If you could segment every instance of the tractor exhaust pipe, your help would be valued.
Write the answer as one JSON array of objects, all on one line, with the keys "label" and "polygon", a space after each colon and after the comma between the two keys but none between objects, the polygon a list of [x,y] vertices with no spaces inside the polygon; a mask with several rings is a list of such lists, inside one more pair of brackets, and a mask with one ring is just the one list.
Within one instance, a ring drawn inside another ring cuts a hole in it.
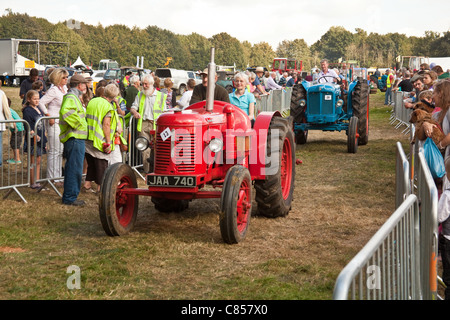
[{"label": "tractor exhaust pipe", "polygon": [[213,46],[211,49],[211,61],[208,65],[208,81],[206,97],[206,111],[211,112],[213,111],[214,103],[215,82],[216,66],[215,62],[214,61],[215,48]]}]

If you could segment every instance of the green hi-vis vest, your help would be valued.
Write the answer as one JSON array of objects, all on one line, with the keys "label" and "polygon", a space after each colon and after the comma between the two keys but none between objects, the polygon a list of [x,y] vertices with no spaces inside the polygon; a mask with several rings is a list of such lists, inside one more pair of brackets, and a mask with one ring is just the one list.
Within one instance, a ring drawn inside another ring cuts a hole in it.
[{"label": "green hi-vis vest", "polygon": [[103,152],[103,143],[106,143],[106,139],[103,130],[103,119],[109,112],[111,116],[110,134],[110,138],[111,150],[114,150],[114,136],[117,126],[117,119],[112,105],[106,99],[98,97],[100,98],[95,98],[90,101],[86,109],[86,114],[88,130],[88,137],[87,139],[92,141],[95,148]]},{"label": "green hi-vis vest", "polygon": [[386,80],[387,88],[390,88],[392,85],[390,78],[391,74],[388,74],[388,76]]},{"label": "green hi-vis vest", "polygon": [[81,102],[78,97],[74,94],[70,93],[65,95],[62,102],[61,106],[59,119],[60,133],[60,139],[61,143],[64,143],[71,138],[81,139],[85,140],[88,136],[88,131],[87,127],[86,114]]},{"label": "green hi-vis vest", "polygon": [[128,144],[126,139],[123,137],[125,130],[126,123],[126,119],[123,117],[119,116],[119,115],[115,109],[114,114],[115,119],[116,117],[116,123],[118,123],[120,122],[122,126],[122,131],[120,135],[119,134],[120,141],[121,139],[121,144],[126,145]]},{"label": "green hi-vis vest", "polygon": [[[125,127],[127,127],[129,123],[130,113],[129,113],[123,117],[121,117],[119,116],[117,111],[115,112],[116,116],[116,120],[121,122],[120,123],[122,124],[122,131],[121,135],[123,138],[123,134],[125,130]],[[126,106],[127,101],[122,97],[120,95],[117,97],[118,103],[118,108],[120,108],[120,106],[123,102]]]},{"label": "green hi-vis vest", "polygon": [[[156,96],[155,101],[153,107],[153,129],[156,129],[156,121],[162,112],[163,113],[166,102],[167,95],[159,91],[158,90]],[[145,95],[143,99],[143,93],[139,91],[139,98],[140,102],[139,109],[139,113],[141,116],[138,121],[137,129],[140,133],[142,128],[142,123],[144,111]]]}]

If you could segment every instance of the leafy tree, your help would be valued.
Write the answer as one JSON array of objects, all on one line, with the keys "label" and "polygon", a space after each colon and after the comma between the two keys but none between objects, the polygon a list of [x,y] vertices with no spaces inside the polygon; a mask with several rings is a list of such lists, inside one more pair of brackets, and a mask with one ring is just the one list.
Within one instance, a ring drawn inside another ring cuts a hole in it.
[{"label": "leafy tree", "polygon": [[190,53],[190,57],[193,70],[202,70],[207,67],[210,60],[210,50],[212,45],[209,40],[205,37],[197,33],[192,33],[186,36],[181,36],[181,40],[184,45]]},{"label": "leafy tree", "polygon": [[250,61],[250,65],[253,66],[264,66],[270,69],[271,64],[272,66],[273,58],[275,57],[275,53],[270,45],[266,42],[261,42],[252,46],[251,50]]},{"label": "leafy tree", "polygon": [[277,48],[276,55],[280,57],[292,58],[303,62],[303,70],[308,70],[312,68],[313,60],[311,55],[311,51],[304,39],[296,39],[292,41],[285,40],[280,43]]},{"label": "leafy tree", "polygon": [[449,57],[450,55],[450,31],[446,31],[448,32],[444,32],[443,36],[436,39],[431,42],[429,46],[429,55],[435,57]]},{"label": "leafy tree", "polygon": [[344,57],[346,53],[348,45],[352,44],[353,38],[353,34],[342,27],[331,27],[320,39],[314,46],[314,50],[321,52],[324,56],[324,58],[328,58],[330,60],[335,61],[342,57]]},{"label": "leafy tree", "polygon": [[215,63],[218,65],[233,65],[235,64],[237,68],[241,69],[245,68],[244,54],[244,50],[242,45],[239,40],[233,37],[228,34],[223,32],[215,35],[209,40],[215,48]]},{"label": "leafy tree", "polygon": [[[60,41],[64,38],[64,42],[69,42],[69,47],[68,58],[73,64],[79,55],[82,60],[87,61],[90,54],[90,46],[88,46],[82,37],[76,33],[71,29],[67,27],[66,23],[59,23],[54,25],[50,33],[49,38],[50,41]],[[57,64],[64,65],[67,52],[67,48],[63,46],[56,46],[52,51],[51,49],[52,64]]]},{"label": "leafy tree", "polygon": [[[383,35],[376,33],[368,33],[359,27],[352,33],[340,26],[333,26],[310,47],[301,39],[280,41],[276,53],[265,41],[253,45],[247,41],[241,42],[225,32],[217,34],[209,39],[199,34],[180,35],[153,25],[143,29],[135,27],[131,28],[124,25],[116,25],[104,27],[100,24],[93,26],[81,22],[81,27],[73,29],[67,27],[65,22],[54,24],[43,18],[32,17],[27,14],[13,13],[11,9],[6,9],[6,13],[0,16],[0,38],[37,39],[41,41],[39,48],[40,57],[37,53],[37,45],[21,44],[18,50],[21,54],[42,64],[66,64],[66,54],[70,55],[67,63],[74,61],[79,55],[85,63],[92,64],[95,69],[100,59],[109,58],[117,60],[120,65],[135,65],[137,56],[144,57],[144,67],[151,69],[164,66],[168,57],[173,58],[168,67],[195,70],[201,70],[208,65],[210,58],[210,49],[213,45],[216,50],[215,62],[219,65],[235,65],[239,69],[244,69],[248,66],[260,65],[269,66],[275,56],[283,56],[303,61],[304,70],[308,70],[325,57],[334,62],[341,58],[345,60],[358,60],[363,67],[378,66],[394,66],[396,56],[450,56],[450,31],[442,33],[427,30],[422,37],[404,35],[396,32]],[[69,51],[65,45],[45,44],[47,40],[61,42],[69,42]]]}]

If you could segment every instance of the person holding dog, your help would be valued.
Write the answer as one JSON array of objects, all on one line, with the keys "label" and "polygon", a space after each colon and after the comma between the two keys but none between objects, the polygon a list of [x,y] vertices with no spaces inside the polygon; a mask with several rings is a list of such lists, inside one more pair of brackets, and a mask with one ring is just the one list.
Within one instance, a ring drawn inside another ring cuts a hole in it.
[{"label": "person holding dog", "polygon": [[[450,148],[446,147],[450,145],[450,111],[449,113],[450,105],[450,81],[442,80],[435,83],[434,87],[433,96],[433,100],[435,104],[435,107],[439,107],[441,110],[433,114],[433,117],[437,120],[441,127],[445,135],[445,136],[437,145],[440,150],[445,150],[445,160],[449,157],[450,152]],[[433,129],[438,126],[429,122],[425,122],[423,125],[425,134],[427,137],[431,137]]]}]

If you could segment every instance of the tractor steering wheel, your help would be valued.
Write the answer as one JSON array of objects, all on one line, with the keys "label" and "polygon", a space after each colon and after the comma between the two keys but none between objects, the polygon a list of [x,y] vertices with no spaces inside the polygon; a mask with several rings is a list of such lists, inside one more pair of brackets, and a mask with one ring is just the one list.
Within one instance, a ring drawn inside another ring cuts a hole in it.
[{"label": "tractor steering wheel", "polygon": [[334,81],[336,78],[334,76],[326,75],[322,75],[324,76],[320,76],[317,80],[318,83],[324,83],[329,81],[321,82],[320,81],[321,79],[326,78],[332,78],[333,80],[333,82],[331,83],[336,83],[336,81]]}]

